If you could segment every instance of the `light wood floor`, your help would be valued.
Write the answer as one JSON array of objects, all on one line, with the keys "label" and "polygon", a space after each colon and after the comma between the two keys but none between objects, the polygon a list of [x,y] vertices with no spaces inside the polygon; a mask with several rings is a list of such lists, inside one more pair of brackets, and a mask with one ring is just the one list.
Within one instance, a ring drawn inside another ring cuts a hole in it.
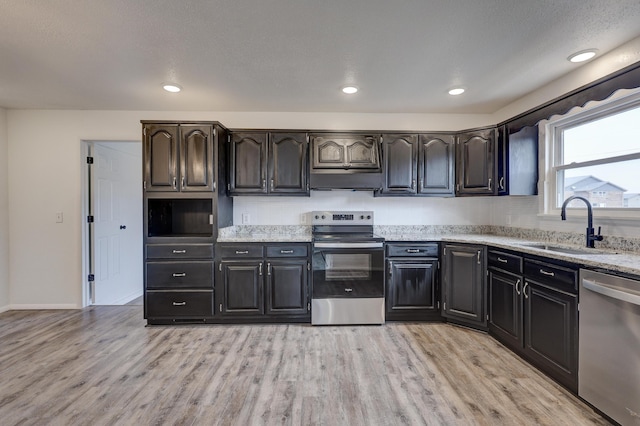
[{"label": "light wood floor", "polygon": [[263,424],[324,425],[599,425],[608,423],[575,398],[515,356],[487,335],[444,324],[395,324],[361,327],[313,327],[309,325],[265,325],[145,327],[140,306],[92,307],[81,311],[14,311],[0,314],[0,424],[5,425],[110,425],[184,425],[259,425]]}]

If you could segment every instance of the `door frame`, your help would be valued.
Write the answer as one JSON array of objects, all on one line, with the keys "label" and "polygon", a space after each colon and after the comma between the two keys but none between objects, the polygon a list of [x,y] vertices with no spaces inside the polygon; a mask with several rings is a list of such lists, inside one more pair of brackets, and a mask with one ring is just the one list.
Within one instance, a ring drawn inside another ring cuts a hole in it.
[{"label": "door frame", "polygon": [[87,157],[91,156],[93,149],[94,143],[133,143],[142,144],[142,140],[92,140],[82,139],[80,152],[81,170],[81,240],[82,260],[81,289],[82,309],[92,305],[92,285],[89,279],[89,274],[94,273],[94,256],[93,225],[87,222],[87,218],[91,213],[92,193],[90,168],[87,162]]}]

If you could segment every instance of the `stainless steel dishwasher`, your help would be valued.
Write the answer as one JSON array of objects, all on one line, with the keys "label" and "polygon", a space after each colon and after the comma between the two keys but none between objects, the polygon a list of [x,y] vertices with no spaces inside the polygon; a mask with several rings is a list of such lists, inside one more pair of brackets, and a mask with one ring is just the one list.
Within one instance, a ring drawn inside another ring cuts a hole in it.
[{"label": "stainless steel dishwasher", "polygon": [[622,425],[640,425],[640,281],[589,270],[580,269],[578,392],[579,396]]}]

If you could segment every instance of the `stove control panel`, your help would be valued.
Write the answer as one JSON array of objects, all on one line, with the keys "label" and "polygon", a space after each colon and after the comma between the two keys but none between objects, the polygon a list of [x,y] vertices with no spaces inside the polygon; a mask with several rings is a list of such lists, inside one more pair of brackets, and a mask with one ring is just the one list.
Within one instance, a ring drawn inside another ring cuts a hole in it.
[{"label": "stove control panel", "polygon": [[373,225],[373,211],[314,211],[310,213],[311,215],[311,223],[314,225]]}]

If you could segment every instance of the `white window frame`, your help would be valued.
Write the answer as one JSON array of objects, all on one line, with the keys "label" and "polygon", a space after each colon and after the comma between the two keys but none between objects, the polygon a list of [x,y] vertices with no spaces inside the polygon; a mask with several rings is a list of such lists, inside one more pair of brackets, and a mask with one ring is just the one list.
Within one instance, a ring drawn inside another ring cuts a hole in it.
[{"label": "white window frame", "polygon": [[[540,176],[544,176],[540,193],[539,216],[560,218],[560,206],[556,206],[557,182],[557,171],[609,163],[613,160],[620,161],[640,159],[640,153],[611,157],[605,160],[595,160],[556,166],[556,161],[562,157],[562,139],[564,130],[573,127],[629,109],[640,106],[640,89],[624,90],[616,92],[605,100],[590,102],[583,107],[575,107],[562,116],[554,116],[539,123],[539,133],[540,148],[539,152]],[[614,222],[621,220],[640,221],[640,208],[594,208],[594,215],[601,219],[610,220]],[[579,209],[582,213],[577,212],[571,216],[586,216],[586,209]]]}]

